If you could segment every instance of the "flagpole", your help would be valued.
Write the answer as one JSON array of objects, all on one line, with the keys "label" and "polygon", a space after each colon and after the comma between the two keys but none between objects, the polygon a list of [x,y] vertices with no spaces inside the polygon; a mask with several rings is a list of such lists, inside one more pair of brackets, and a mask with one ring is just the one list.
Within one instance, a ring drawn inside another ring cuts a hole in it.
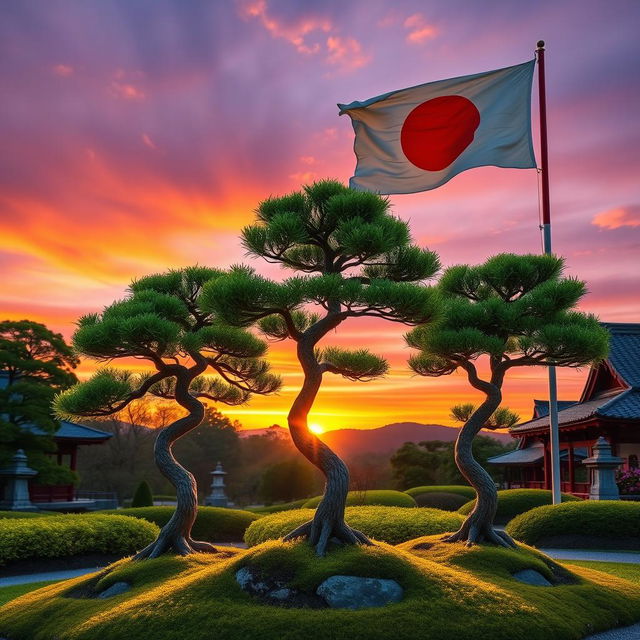
[{"label": "flagpole", "polygon": [[[542,225],[544,254],[551,254],[551,231],[549,185],[547,129],[546,104],[544,41],[540,40],[537,44],[538,77],[540,124],[542,200]],[[559,504],[561,500],[560,452],[558,418],[557,397],[557,383],[555,366],[548,366],[549,392],[550,444],[551,470],[552,500],[553,504]]]}]

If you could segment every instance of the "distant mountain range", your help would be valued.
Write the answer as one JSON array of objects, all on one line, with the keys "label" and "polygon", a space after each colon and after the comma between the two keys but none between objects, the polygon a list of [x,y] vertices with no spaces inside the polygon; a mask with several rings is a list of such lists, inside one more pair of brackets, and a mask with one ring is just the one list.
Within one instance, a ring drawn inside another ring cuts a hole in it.
[{"label": "distant mountain range", "polygon": [[[319,437],[339,455],[346,458],[368,453],[385,454],[390,454],[395,451],[406,442],[412,442],[416,443],[433,440],[452,441],[456,439],[459,428],[440,425],[430,425],[410,422],[388,424],[382,427],[371,429],[339,429],[323,433]],[[275,437],[287,437],[288,430],[278,426],[274,426],[264,429],[241,430],[238,434],[242,437],[271,434]],[[508,434],[482,430],[481,434],[492,437],[504,444],[513,442],[513,438]]]}]

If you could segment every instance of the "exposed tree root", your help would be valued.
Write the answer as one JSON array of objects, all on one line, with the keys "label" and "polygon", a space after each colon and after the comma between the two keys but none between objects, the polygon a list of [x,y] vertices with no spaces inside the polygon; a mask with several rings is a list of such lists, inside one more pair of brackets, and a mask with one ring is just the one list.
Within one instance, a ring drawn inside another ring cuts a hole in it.
[{"label": "exposed tree root", "polygon": [[185,556],[196,553],[217,553],[218,551],[212,544],[202,541],[196,541],[181,535],[163,535],[162,532],[156,540],[136,554],[133,558],[134,561],[156,558],[168,552],[172,552],[178,555]]},{"label": "exposed tree root", "polygon": [[480,524],[472,522],[471,518],[468,518],[457,532],[444,537],[441,541],[450,543],[459,542],[465,542],[467,547],[486,542],[507,548],[516,548],[516,543],[506,532],[494,529],[491,524]]},{"label": "exposed tree root", "polygon": [[315,547],[318,556],[325,556],[330,539],[345,544],[354,544],[373,545],[366,535],[359,531],[350,527],[342,520],[336,521],[326,518],[320,518],[316,517],[298,527],[284,537],[284,541],[290,541],[297,538],[307,538],[310,544]]}]

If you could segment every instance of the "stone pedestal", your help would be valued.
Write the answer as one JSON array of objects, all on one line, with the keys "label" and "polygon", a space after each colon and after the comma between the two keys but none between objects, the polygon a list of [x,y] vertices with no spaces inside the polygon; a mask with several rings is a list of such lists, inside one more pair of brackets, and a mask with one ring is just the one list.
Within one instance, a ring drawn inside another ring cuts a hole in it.
[{"label": "stone pedestal", "polygon": [[209,506],[224,507],[228,507],[228,500],[224,490],[225,487],[224,482],[225,471],[223,471],[221,463],[218,462],[215,470],[211,473],[212,477],[211,492],[209,496],[205,499],[205,505]]},{"label": "stone pedestal", "polygon": [[615,479],[615,471],[623,463],[623,459],[612,455],[611,450],[611,445],[602,435],[596,442],[593,447],[593,456],[582,461],[585,466],[593,472],[591,474],[592,478],[589,499],[594,500],[620,500],[618,488]]},{"label": "stone pedestal", "polygon": [[10,465],[6,468],[0,470],[0,477],[5,478],[5,486],[3,499],[0,503],[0,510],[27,511],[36,511],[39,509],[30,502],[29,491],[28,485],[29,479],[39,473],[27,466],[27,457],[22,450],[18,450],[13,457]]}]

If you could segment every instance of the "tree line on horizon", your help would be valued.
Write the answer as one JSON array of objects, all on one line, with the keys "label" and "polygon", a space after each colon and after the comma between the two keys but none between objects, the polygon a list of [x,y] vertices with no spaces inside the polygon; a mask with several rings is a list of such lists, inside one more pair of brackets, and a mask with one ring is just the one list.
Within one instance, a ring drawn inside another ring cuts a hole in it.
[{"label": "tree line on horizon", "polygon": [[[109,416],[148,394],[178,403],[186,413],[158,431],[154,449],[157,466],[177,491],[177,509],[154,543],[140,552],[136,558],[155,557],[168,550],[181,554],[215,550],[190,536],[198,505],[195,476],[174,458],[174,443],[197,428],[206,415],[202,399],[234,405],[247,402],[254,393],[268,395],[277,391],[281,383],[265,359],[267,344],[253,333],[256,328],[269,340],[293,340],[304,381],[287,417],[293,444],[325,477],[325,493],[312,519],[288,534],[284,540],[305,537],[324,556],[330,540],[349,544],[372,544],[364,534],[352,528],[343,520],[350,473],[346,463],[308,429],[307,418],[326,373],[365,383],[387,374],[387,360],[365,349],[346,350],[323,346],[323,339],[343,324],[365,317],[376,317],[414,327],[405,338],[415,352],[408,364],[416,374],[435,378],[460,370],[485,399],[467,412],[453,452],[457,469],[479,494],[476,505],[458,532],[449,537],[450,542],[515,544],[505,533],[492,528],[497,502],[495,482],[473,455],[473,444],[481,428],[490,426],[502,402],[502,383],[512,368],[526,366],[581,366],[596,362],[607,355],[608,334],[593,316],[574,310],[586,290],[583,282],[562,276],[563,260],[554,256],[500,254],[477,266],[460,265],[446,268],[434,285],[424,284],[441,270],[437,254],[412,243],[408,224],[391,215],[388,200],[375,194],[351,190],[336,181],[324,180],[305,187],[302,191],[262,201],[256,212],[256,223],[242,230],[242,241],[249,254],[294,271],[296,275],[278,282],[263,277],[249,266],[234,266],[227,270],[192,267],[149,276],[133,282],[126,298],[80,320],[72,341],[76,352],[106,364],[117,358],[134,357],[147,360],[153,371],[141,377],[109,366],[57,396],[54,406],[59,417]],[[488,360],[488,376],[476,367],[478,359]]]}]

